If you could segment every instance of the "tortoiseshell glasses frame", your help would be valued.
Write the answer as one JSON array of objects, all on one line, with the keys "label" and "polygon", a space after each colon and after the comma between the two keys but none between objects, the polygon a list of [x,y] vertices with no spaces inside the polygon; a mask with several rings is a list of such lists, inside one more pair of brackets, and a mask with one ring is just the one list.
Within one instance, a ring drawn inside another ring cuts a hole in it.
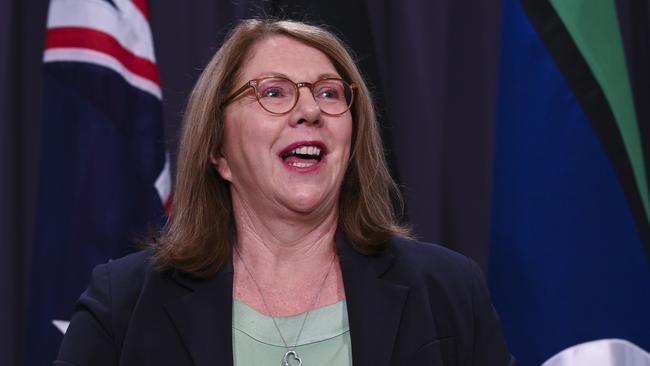
[{"label": "tortoiseshell glasses frame", "polygon": [[275,115],[284,115],[294,109],[298,102],[300,88],[307,87],[310,91],[321,111],[326,115],[335,116],[341,115],[348,111],[353,104],[354,96],[354,91],[357,87],[355,83],[350,84],[339,78],[329,77],[320,79],[314,83],[306,82],[294,82],[286,77],[278,76],[270,76],[250,80],[230,95],[225,101],[225,105],[230,103],[245,92],[252,88],[259,105],[266,111]]}]

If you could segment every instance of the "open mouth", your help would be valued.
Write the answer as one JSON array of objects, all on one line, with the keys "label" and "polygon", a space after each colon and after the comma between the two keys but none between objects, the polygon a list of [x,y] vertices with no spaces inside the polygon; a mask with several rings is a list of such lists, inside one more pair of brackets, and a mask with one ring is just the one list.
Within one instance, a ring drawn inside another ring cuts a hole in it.
[{"label": "open mouth", "polygon": [[280,153],[280,157],[286,165],[296,168],[309,168],[321,162],[326,153],[326,149],[323,143],[317,142],[301,142],[292,144],[286,148]]}]

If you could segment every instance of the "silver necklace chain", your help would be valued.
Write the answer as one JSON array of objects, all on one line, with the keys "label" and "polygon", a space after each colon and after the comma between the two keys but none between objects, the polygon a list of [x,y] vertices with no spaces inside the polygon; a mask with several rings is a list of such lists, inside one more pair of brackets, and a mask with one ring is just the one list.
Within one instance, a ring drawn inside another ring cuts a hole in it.
[{"label": "silver necklace chain", "polygon": [[246,271],[253,282],[256,288],[259,293],[265,308],[271,318],[276,329],[287,351],[286,352],[283,358],[283,366],[290,366],[289,359],[289,355],[299,362],[297,366],[299,366],[303,363],[296,351],[297,346],[308,317],[312,310],[316,305],[319,299],[327,279],[331,271],[336,257],[336,253],[333,255],[327,270],[310,306],[304,316],[293,346],[289,346],[282,333],[278,324],[275,316],[271,315],[270,308],[267,303],[262,291],[261,288],[252,274],[246,262],[236,246],[233,247],[237,255],[240,259]]}]

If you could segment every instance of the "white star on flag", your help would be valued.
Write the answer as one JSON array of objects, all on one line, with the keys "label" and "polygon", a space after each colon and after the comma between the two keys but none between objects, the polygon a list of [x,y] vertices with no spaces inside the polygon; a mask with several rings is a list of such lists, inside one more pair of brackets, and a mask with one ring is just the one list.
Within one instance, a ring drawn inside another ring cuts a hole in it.
[{"label": "white star on flag", "polygon": [[60,331],[65,335],[65,334],[70,322],[69,321],[61,320],[52,320],[52,324]]}]

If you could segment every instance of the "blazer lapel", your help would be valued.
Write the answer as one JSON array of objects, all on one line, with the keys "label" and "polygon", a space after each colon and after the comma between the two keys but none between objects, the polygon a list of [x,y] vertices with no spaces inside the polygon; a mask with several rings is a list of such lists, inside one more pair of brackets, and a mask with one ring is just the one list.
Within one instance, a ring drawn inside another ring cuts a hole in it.
[{"label": "blazer lapel", "polygon": [[391,254],[385,254],[377,256],[365,256],[355,251],[342,233],[338,232],[336,241],[343,275],[351,336],[353,364],[357,366],[386,366],[390,363],[403,308],[409,290],[407,286],[392,283],[386,280],[382,279],[382,275],[386,272],[393,262],[395,257]]},{"label": "blazer lapel", "polygon": [[[343,276],[351,335],[353,364],[357,366],[389,366],[403,309],[409,288],[383,279],[382,275],[388,270],[394,260],[394,255],[365,256],[355,251],[342,233],[338,232],[336,237],[337,247]],[[165,307],[178,331],[196,366],[233,366],[232,341],[232,295],[233,275],[232,262],[228,261],[224,268],[214,278],[202,281],[193,279],[177,272],[173,276],[179,284],[191,291],[187,294],[167,303]]]},{"label": "blazer lapel", "polygon": [[233,366],[232,341],[232,285],[233,279],[232,262],[228,261],[222,270],[213,278],[203,281],[195,280],[177,272],[174,275],[175,281],[192,291],[184,296],[170,301],[165,307],[178,331],[196,366]]}]

